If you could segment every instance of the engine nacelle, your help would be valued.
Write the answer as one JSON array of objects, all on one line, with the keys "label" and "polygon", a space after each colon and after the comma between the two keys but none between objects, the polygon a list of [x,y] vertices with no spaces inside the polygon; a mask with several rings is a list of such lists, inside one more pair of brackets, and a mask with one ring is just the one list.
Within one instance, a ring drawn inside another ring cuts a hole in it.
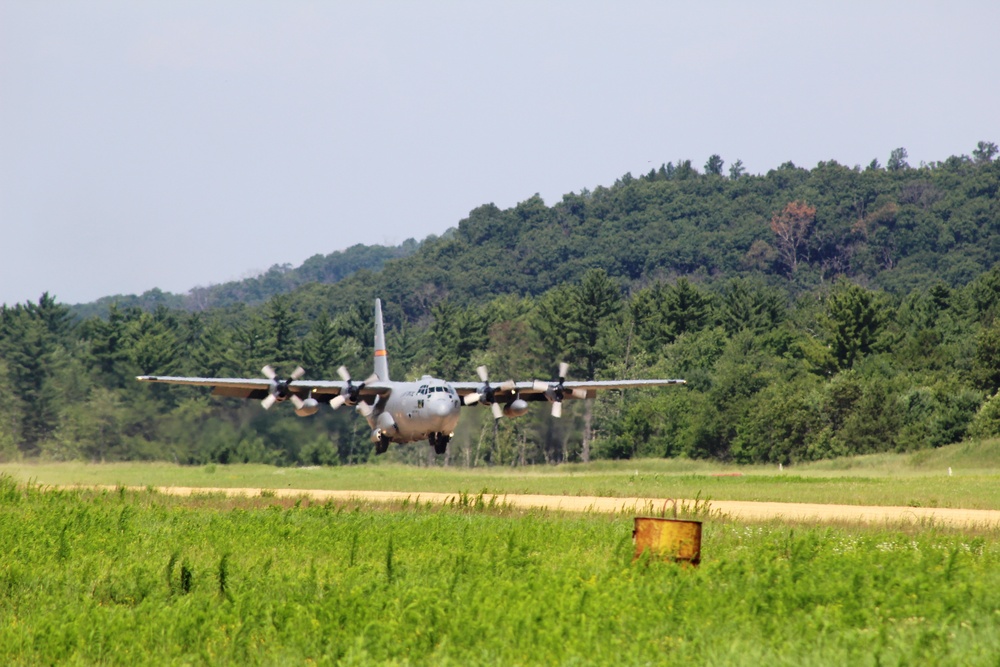
[{"label": "engine nacelle", "polygon": [[398,433],[398,428],[391,414],[387,412],[383,412],[376,418],[376,426],[382,433],[390,437]]},{"label": "engine nacelle", "polygon": [[310,416],[316,413],[319,408],[319,404],[317,400],[311,397],[302,401],[301,406],[295,409],[295,414],[300,417]]},{"label": "engine nacelle", "polygon": [[370,439],[373,444],[379,444],[383,437],[384,438],[391,439],[392,433],[387,433],[380,428],[376,428],[371,431]]},{"label": "engine nacelle", "polygon": [[509,417],[519,417],[526,413],[528,409],[528,403],[524,400],[519,398],[506,405],[503,410],[503,414]]}]

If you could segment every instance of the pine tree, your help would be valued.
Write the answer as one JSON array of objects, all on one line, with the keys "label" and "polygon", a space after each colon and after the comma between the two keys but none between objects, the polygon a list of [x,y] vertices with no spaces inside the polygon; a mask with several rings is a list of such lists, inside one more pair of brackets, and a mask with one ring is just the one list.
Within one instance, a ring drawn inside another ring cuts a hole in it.
[{"label": "pine tree", "polygon": [[885,305],[877,294],[845,280],[840,280],[830,295],[826,305],[826,320],[830,333],[830,342],[833,353],[841,368],[851,369],[859,358],[872,352],[878,334],[885,320]]},{"label": "pine tree", "polygon": [[309,377],[332,379],[341,363],[340,343],[333,322],[326,311],[322,311],[318,317],[314,320],[308,334],[303,340],[301,357]]}]

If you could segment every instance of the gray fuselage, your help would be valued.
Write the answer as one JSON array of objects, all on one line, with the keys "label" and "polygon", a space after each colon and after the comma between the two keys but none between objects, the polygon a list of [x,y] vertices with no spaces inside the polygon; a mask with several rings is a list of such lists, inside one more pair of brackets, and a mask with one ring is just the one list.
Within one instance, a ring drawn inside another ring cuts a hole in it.
[{"label": "gray fuselage", "polygon": [[372,414],[367,419],[373,431],[387,437],[392,441],[400,444],[426,439],[432,434],[441,434],[450,438],[458,422],[462,401],[449,383],[426,375],[420,381],[395,383],[391,393],[386,401],[376,400]]}]

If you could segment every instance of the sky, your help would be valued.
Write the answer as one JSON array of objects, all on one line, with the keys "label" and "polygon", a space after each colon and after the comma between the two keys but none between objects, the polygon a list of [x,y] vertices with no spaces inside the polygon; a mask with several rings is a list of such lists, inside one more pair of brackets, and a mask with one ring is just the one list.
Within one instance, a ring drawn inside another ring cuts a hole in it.
[{"label": "sky", "polygon": [[69,304],[157,288],[178,293],[255,274],[275,264],[292,264],[358,244],[393,244],[443,233],[483,203],[508,208],[538,193],[551,206],[567,193],[612,183],[628,171],[637,175],[668,161],[690,158],[699,170],[712,153],[761,174],[789,160],[806,168],[831,159],[850,166],[886,161],[893,148],[906,147],[911,166],[971,153],[980,139],[1000,143],[999,3],[992,1],[645,2],[641,1],[367,2],[227,0],[150,1],[0,0],[0,304],[36,301],[44,291]]}]

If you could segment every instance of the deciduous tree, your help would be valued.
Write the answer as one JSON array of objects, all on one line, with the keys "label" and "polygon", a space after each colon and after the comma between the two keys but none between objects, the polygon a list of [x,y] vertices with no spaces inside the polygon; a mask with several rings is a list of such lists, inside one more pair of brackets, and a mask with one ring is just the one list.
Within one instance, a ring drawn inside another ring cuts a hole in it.
[{"label": "deciduous tree", "polygon": [[708,159],[705,165],[705,175],[716,175],[721,176],[723,172],[724,160],[717,154],[713,154]]},{"label": "deciduous tree", "polygon": [[979,141],[977,144],[977,148],[973,151],[973,159],[978,164],[983,164],[991,162],[998,152],[998,145],[992,142]]},{"label": "deciduous tree", "polygon": [[777,238],[776,244],[778,250],[793,274],[797,271],[800,254],[811,231],[815,218],[816,209],[801,201],[792,201],[787,204],[782,211],[772,216],[770,226]]},{"label": "deciduous tree", "polygon": [[894,172],[904,170],[909,168],[909,165],[906,161],[908,154],[906,149],[902,147],[893,150],[891,153],[888,161],[886,167],[889,171]]}]

